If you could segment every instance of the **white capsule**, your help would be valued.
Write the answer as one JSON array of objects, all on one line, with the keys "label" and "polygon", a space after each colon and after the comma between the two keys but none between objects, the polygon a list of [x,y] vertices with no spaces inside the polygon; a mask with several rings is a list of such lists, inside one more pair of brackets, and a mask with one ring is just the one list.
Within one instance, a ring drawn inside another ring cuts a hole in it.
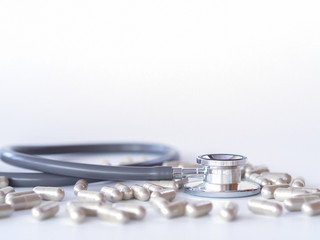
[{"label": "white capsule", "polygon": [[129,215],[126,213],[120,210],[114,208],[108,205],[102,205],[98,210],[98,214],[99,218],[105,221],[115,223],[123,224],[128,222],[129,220]]},{"label": "white capsule", "polygon": [[38,220],[42,220],[54,217],[57,213],[59,210],[59,205],[57,202],[53,201],[49,201],[44,203],[39,206],[32,208],[32,216]]},{"label": "white capsule", "polygon": [[106,202],[106,198],[104,194],[100,192],[95,191],[81,190],[83,191],[79,191],[77,196],[78,200],[87,201],[91,201],[102,202],[102,203]]},{"label": "white capsule", "polygon": [[127,213],[130,219],[138,220],[142,220],[145,217],[146,213],[146,209],[142,206],[133,204],[123,203],[116,203],[112,205],[113,207],[126,213]]},{"label": "white capsule", "polygon": [[305,185],[305,179],[302,177],[297,177],[293,179],[292,183],[292,187],[304,187]]},{"label": "white capsule", "polygon": [[163,198],[155,197],[154,197],[150,199],[150,204],[154,209],[158,211],[159,210],[164,207],[167,207],[170,203],[170,202]]},{"label": "white capsule", "polygon": [[131,187],[132,188],[135,199],[142,201],[148,201],[150,197],[150,191],[147,189],[139,185],[136,184]]},{"label": "white capsule", "polygon": [[34,194],[35,192],[31,190],[28,191],[14,192],[12,192],[8,193],[5,197],[5,201],[6,201],[11,198],[14,197],[22,196],[25,195]]},{"label": "white capsule", "polygon": [[133,198],[133,192],[131,188],[124,184],[118,183],[115,186],[115,188],[119,190],[123,195],[123,200],[128,200]]},{"label": "white capsule", "polygon": [[232,221],[237,217],[238,211],[238,204],[234,202],[229,201],[227,202],[226,202],[222,208],[219,213],[221,218],[226,221]]},{"label": "white capsule", "polygon": [[3,218],[8,217],[13,213],[14,209],[11,205],[7,204],[0,204],[0,218]]},{"label": "white capsule", "polygon": [[7,194],[15,191],[13,187],[9,186],[5,187],[0,189],[0,203],[4,203],[5,202],[5,198]]},{"label": "white capsule", "polygon": [[179,188],[179,189],[183,188],[184,184],[188,183],[189,179],[187,177],[183,177],[185,178],[177,179],[174,181],[178,184]]},{"label": "white capsule", "polygon": [[286,184],[282,185],[267,185],[262,188],[261,192],[261,196],[264,198],[269,199],[273,199],[274,197],[274,191],[278,188],[289,188],[290,186],[289,184]]},{"label": "white capsule", "polygon": [[305,215],[309,216],[313,216],[320,215],[320,199],[319,199],[309,202],[303,204],[302,206],[302,210]]},{"label": "white capsule", "polygon": [[87,190],[88,188],[88,182],[86,180],[82,179],[81,179],[77,181],[74,186],[73,191],[74,189],[74,193],[77,197],[78,192],[80,191]]},{"label": "white capsule", "polygon": [[282,207],[280,204],[266,200],[262,199],[252,199],[248,201],[248,207],[250,211],[256,214],[260,214],[261,215],[278,217],[279,216],[282,214]]},{"label": "white capsule", "polygon": [[275,184],[282,182],[281,184],[289,184],[291,181],[291,177],[288,173],[272,172],[264,172],[260,175],[270,180]]},{"label": "white capsule", "polygon": [[101,165],[110,166],[111,166],[111,164],[108,160],[104,159],[105,160],[101,160],[100,163]]},{"label": "white capsule", "polygon": [[167,189],[159,191],[155,192],[152,192],[151,197],[151,198],[158,197],[163,198],[169,201],[171,201],[175,199],[176,195],[176,191],[173,189]]},{"label": "white capsule", "polygon": [[121,192],[117,189],[112,187],[107,186],[103,186],[105,187],[102,187],[100,191],[105,195],[107,201],[113,202],[117,202],[122,200],[123,196],[123,193]]},{"label": "white capsule", "polygon": [[15,210],[20,210],[29,209],[40,204],[41,200],[41,198],[36,194],[26,194],[28,195],[23,195],[14,197],[6,198],[6,203],[11,205]]},{"label": "white capsule", "polygon": [[155,184],[161,186],[165,188],[171,188],[177,191],[179,188],[179,184],[174,181],[166,180],[163,180],[159,181],[149,181],[149,183]]},{"label": "white capsule", "polygon": [[99,207],[102,206],[102,202],[96,201],[79,201],[75,200],[77,201],[71,201],[67,203],[67,207],[71,206],[79,208],[83,210],[86,216],[97,216],[97,212]]},{"label": "white capsule", "polygon": [[290,188],[277,188],[274,192],[274,198],[279,201],[284,201],[286,199],[294,197],[300,195],[304,195],[309,193],[311,192],[303,188],[294,188],[288,187]]},{"label": "white capsule", "polygon": [[301,211],[301,208],[304,203],[313,201],[319,199],[319,196],[311,195],[305,195],[301,196],[297,196],[292,198],[289,198],[284,200],[284,207],[289,211]]},{"label": "white capsule", "polygon": [[190,217],[195,218],[203,216],[208,215],[212,209],[212,203],[208,201],[197,201],[199,202],[189,203],[187,204],[185,209],[186,213],[187,216]]},{"label": "white capsule", "polygon": [[161,186],[148,182],[147,182],[143,184],[143,187],[147,189],[151,192],[154,192],[164,190],[165,188]]},{"label": "white capsule", "polygon": [[118,164],[121,165],[125,165],[132,164],[134,162],[132,158],[128,156],[124,157],[124,159]]},{"label": "white capsule", "polygon": [[251,175],[250,173],[249,179],[254,182],[260,184],[261,186],[272,185],[272,182],[266,178],[263,177],[256,173],[252,173]]},{"label": "white capsule", "polygon": [[9,180],[4,176],[0,176],[0,188],[1,188],[5,187],[9,185]]},{"label": "white capsule", "polygon": [[248,178],[249,178],[250,175],[254,173],[259,174],[263,173],[264,172],[269,172],[269,169],[264,165],[257,165],[259,166],[254,166],[250,168],[247,168],[246,170],[245,177]]},{"label": "white capsule", "polygon": [[180,201],[173,202],[166,206],[159,209],[162,216],[169,219],[183,216],[185,215],[185,211],[187,203],[185,200],[178,200]]},{"label": "white capsule", "polygon": [[39,195],[42,200],[55,201],[59,201],[63,200],[64,196],[65,196],[65,192],[60,188],[54,187],[50,187],[36,186],[38,187],[34,187],[33,190],[35,193]]},{"label": "white capsule", "polygon": [[81,208],[73,205],[69,205],[71,206],[67,206],[67,212],[69,217],[72,221],[76,223],[80,223],[84,221],[86,217],[85,211]]}]

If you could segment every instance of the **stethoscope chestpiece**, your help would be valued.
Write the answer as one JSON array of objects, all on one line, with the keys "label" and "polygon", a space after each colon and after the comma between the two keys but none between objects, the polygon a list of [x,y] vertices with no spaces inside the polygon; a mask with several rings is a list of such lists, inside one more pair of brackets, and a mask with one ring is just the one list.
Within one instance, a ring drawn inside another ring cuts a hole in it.
[{"label": "stethoscope chestpiece", "polygon": [[198,157],[196,162],[201,165],[203,175],[202,179],[197,178],[193,181],[191,181],[184,186],[184,191],[189,194],[204,197],[226,198],[243,197],[251,196],[260,193],[260,185],[252,182],[246,181],[241,181],[241,170],[247,162],[247,158],[243,156],[234,154],[206,154]]}]

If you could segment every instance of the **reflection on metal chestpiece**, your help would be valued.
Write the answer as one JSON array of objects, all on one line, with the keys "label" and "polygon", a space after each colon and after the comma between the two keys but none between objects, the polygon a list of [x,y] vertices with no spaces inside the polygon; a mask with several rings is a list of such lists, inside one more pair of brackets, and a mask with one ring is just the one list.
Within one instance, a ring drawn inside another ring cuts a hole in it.
[{"label": "reflection on metal chestpiece", "polygon": [[86,217],[85,211],[81,208],[73,205],[68,205],[67,208],[67,212],[69,217],[72,221],[76,223],[80,223],[84,221]]}]

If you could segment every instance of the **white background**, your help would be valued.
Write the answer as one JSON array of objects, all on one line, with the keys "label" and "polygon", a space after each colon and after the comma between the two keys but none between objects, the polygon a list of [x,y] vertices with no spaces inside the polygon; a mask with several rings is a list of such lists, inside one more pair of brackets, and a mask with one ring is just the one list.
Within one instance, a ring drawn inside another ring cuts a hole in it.
[{"label": "white background", "polygon": [[[180,151],[183,160],[192,161],[199,154],[211,152],[223,152],[243,154],[254,164],[266,164],[274,171],[283,171],[306,177],[308,185],[319,186],[319,126],[320,28],[319,1],[272,0],[268,1],[245,0],[175,1],[72,1],[68,0],[46,1],[11,1],[1,0],[0,8],[0,144],[38,144],[82,142],[147,141],[165,143],[174,146]],[[66,239],[93,238],[139,239],[190,238],[238,238],[242,236],[252,236],[267,239],[278,236],[294,239],[316,239],[320,218],[307,218],[298,214],[286,214],[278,219],[254,216],[246,208],[246,199],[237,199],[241,205],[239,220],[233,223],[222,223],[217,214],[221,201],[213,201],[217,206],[210,217],[194,220],[184,218],[167,221],[151,212],[146,221],[133,223],[126,226],[111,226],[92,219],[80,226],[71,225],[64,212],[60,212],[59,218],[41,223],[36,223],[27,212],[20,212],[10,218],[0,220],[2,236],[48,238],[61,237]],[[1,172],[9,168],[2,164]]]}]

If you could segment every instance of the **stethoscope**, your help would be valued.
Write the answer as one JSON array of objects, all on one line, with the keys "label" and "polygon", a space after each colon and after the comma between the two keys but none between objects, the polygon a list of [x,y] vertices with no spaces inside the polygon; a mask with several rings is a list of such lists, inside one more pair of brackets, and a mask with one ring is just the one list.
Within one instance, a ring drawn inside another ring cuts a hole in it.
[{"label": "stethoscope", "polygon": [[[85,179],[90,182],[117,180],[167,180],[180,179],[186,177],[192,180],[185,184],[184,189],[185,192],[193,195],[205,197],[242,197],[254,195],[260,193],[260,186],[252,182],[241,180],[241,170],[247,161],[246,157],[234,154],[207,154],[199,156],[196,160],[200,167],[187,169],[181,168],[174,168],[170,166],[158,166],[165,162],[174,161],[179,160],[179,155],[177,151],[171,147],[160,144],[128,143],[114,143],[112,144],[65,145],[45,146],[14,146],[3,149],[1,155],[1,159],[8,164],[27,169],[39,171],[41,173],[0,172],[0,176],[5,176],[9,179],[10,185],[15,187],[46,186],[59,186],[72,185],[80,178]],[[153,154],[157,156],[153,159],[142,162],[120,166],[107,166],[63,161],[50,159],[40,155],[63,154],[79,154],[126,153],[136,153]]]}]

